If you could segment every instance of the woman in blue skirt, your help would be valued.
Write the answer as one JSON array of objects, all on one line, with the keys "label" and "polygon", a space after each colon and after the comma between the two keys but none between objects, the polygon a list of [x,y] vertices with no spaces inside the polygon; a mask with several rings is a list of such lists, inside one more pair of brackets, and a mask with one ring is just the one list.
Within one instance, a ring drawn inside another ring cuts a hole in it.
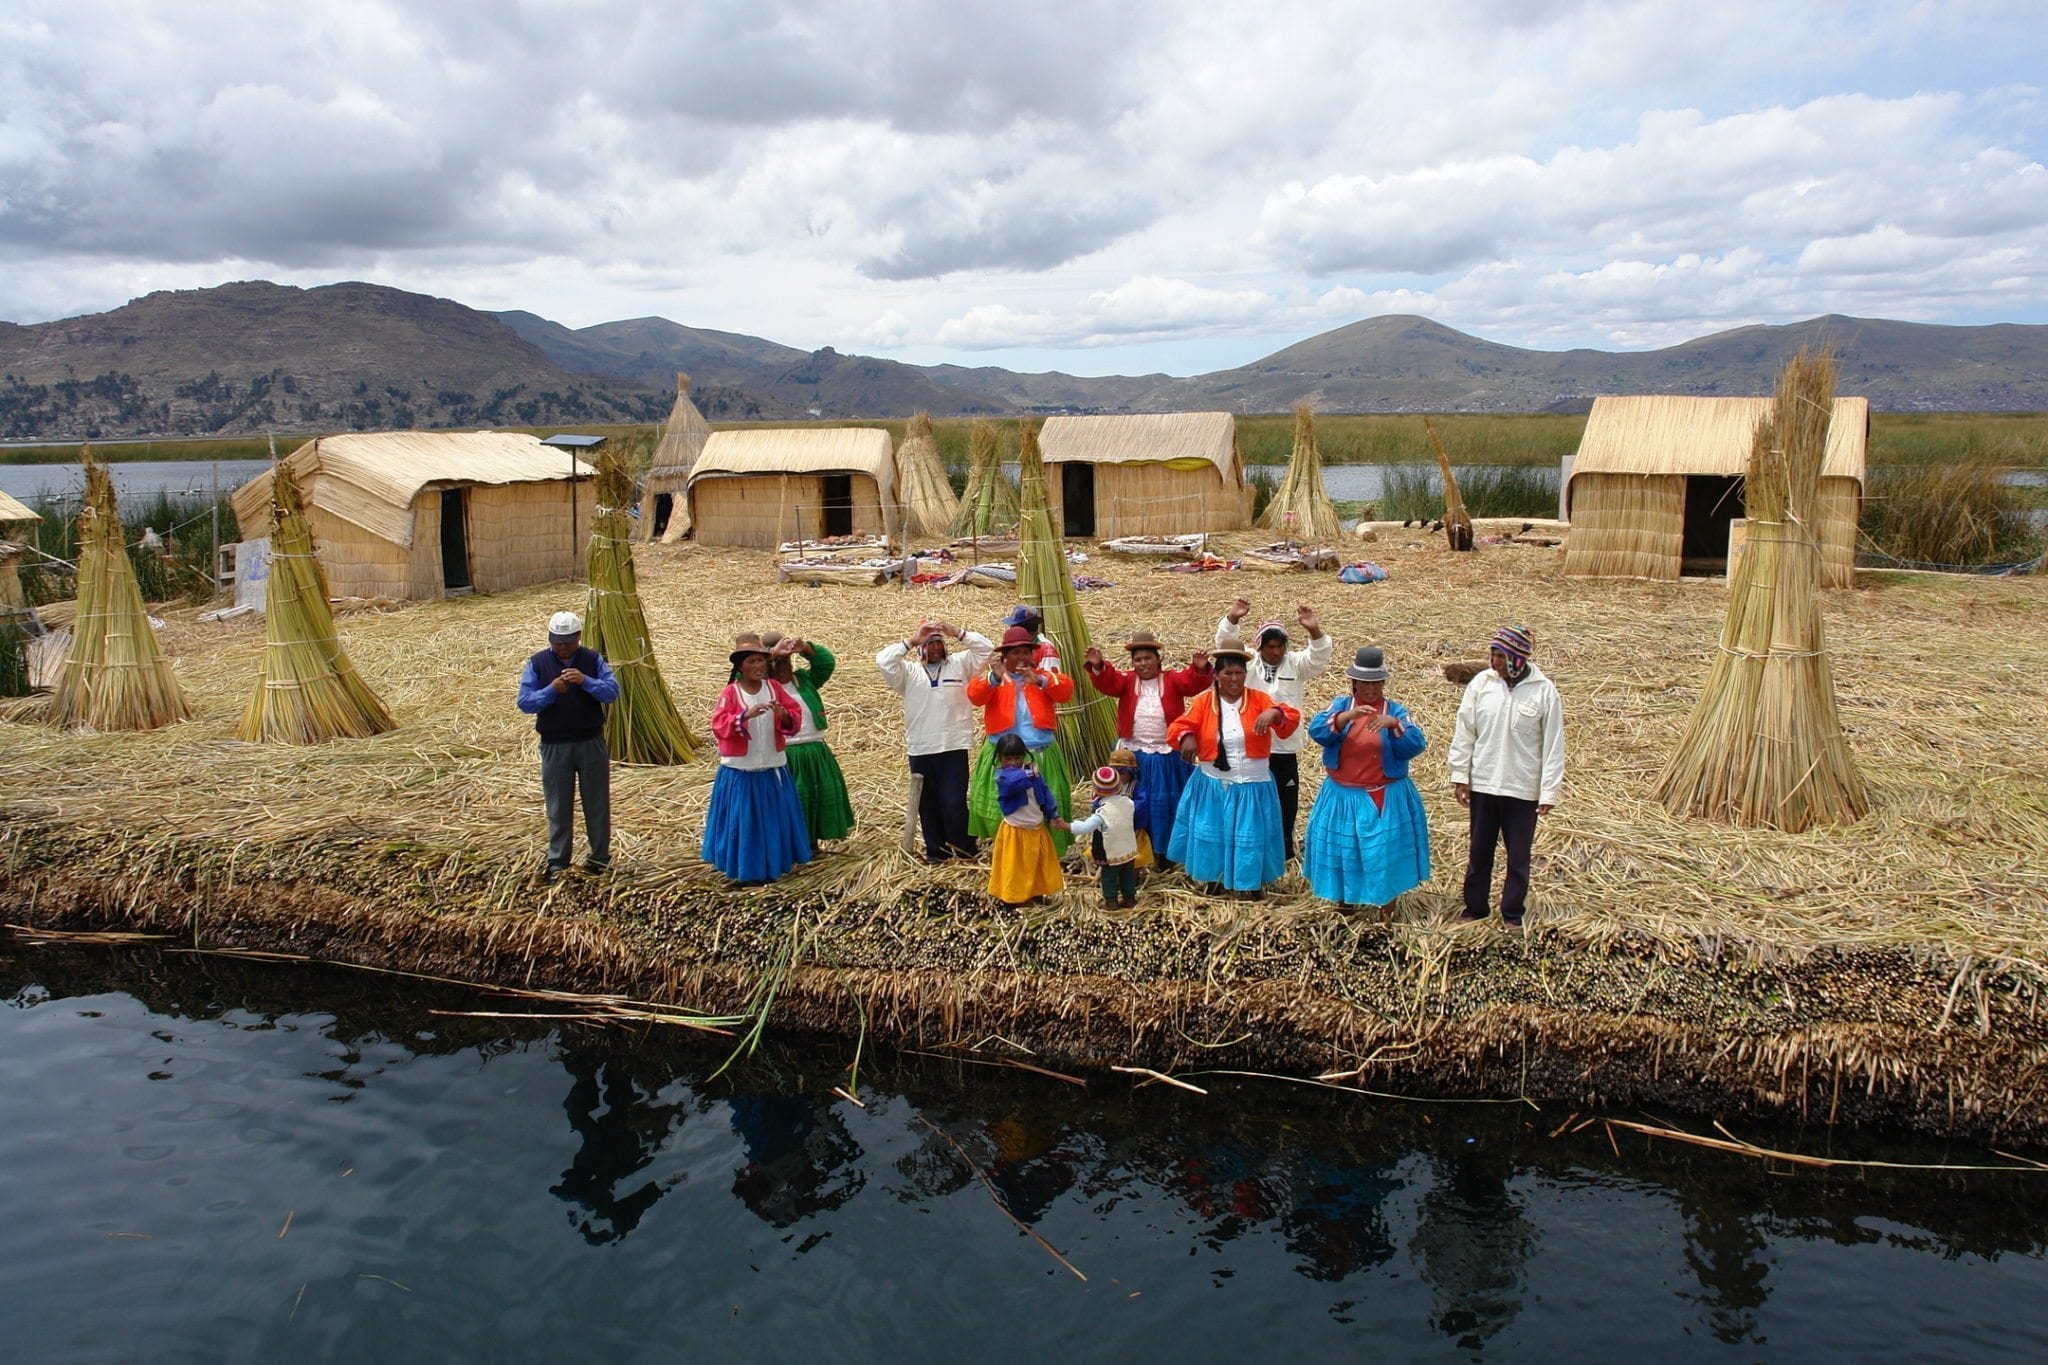
[{"label": "woman in blue skirt", "polygon": [[1322,746],[1325,778],[1314,805],[1304,844],[1304,871],[1316,896],[1345,905],[1384,907],[1429,878],[1431,869],[1427,820],[1417,789],[1408,775],[1409,763],[1427,747],[1424,734],[1403,706],[1384,697],[1388,673],[1381,648],[1360,648],[1345,674],[1351,681],[1350,694],[1339,696],[1308,722],[1309,735]]},{"label": "woman in blue skirt", "polygon": [[1263,897],[1263,887],[1285,873],[1286,853],[1278,796],[1269,763],[1273,738],[1293,735],[1301,720],[1298,710],[1246,685],[1247,653],[1238,647],[1212,650],[1213,678],[1211,687],[1195,696],[1167,729],[1167,736],[1194,770],[1182,792],[1167,855],[1182,865],[1189,878],[1217,893],[1225,889],[1256,899]]},{"label": "woman in blue skirt", "polygon": [[779,879],[793,866],[810,860],[811,839],[797,791],[786,764],[785,745],[802,727],[801,702],[787,689],[768,675],[769,651],[756,633],[740,635],[731,654],[732,674],[715,707],[711,725],[720,755],[699,855],[738,885],[759,885]]}]

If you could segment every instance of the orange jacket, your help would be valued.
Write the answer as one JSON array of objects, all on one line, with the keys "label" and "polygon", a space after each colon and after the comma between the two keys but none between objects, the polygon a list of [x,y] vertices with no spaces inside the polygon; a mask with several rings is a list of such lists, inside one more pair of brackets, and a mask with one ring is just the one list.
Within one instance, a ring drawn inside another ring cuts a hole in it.
[{"label": "orange jacket", "polygon": [[[998,736],[1015,728],[1013,699],[1016,693],[1006,673],[993,682],[986,671],[977,674],[967,682],[966,695],[971,704],[984,707],[984,728],[987,736]],[[1057,703],[1069,700],[1073,696],[1074,684],[1072,677],[1056,671],[1040,669],[1050,680],[1050,687],[1041,687],[1034,683],[1027,684],[1024,693],[1032,725],[1049,732],[1056,727]]]},{"label": "orange jacket", "polygon": [[[1243,709],[1246,755],[1250,758],[1270,757],[1272,736],[1291,736],[1302,718],[1297,709],[1247,686],[1244,693]],[[1198,743],[1198,762],[1213,762],[1218,752],[1220,737],[1216,690],[1210,688],[1190,698],[1183,713],[1168,725],[1167,742],[1177,748],[1185,736],[1194,735]],[[1265,735],[1254,731],[1251,722],[1270,708],[1278,708],[1283,717]]]}]

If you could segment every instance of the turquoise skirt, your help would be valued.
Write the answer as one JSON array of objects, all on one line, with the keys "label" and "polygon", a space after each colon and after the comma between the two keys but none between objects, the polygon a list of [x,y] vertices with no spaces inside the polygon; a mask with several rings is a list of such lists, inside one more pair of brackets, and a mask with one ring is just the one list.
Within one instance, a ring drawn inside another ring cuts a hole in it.
[{"label": "turquoise skirt", "polygon": [[1218,883],[1233,891],[1254,891],[1279,878],[1285,872],[1286,858],[1277,788],[1270,777],[1262,781],[1226,783],[1199,766],[1185,786],[1176,813],[1167,855],[1196,883]]},{"label": "turquoise skirt", "polygon": [[1388,785],[1383,792],[1384,808],[1376,807],[1368,789],[1343,785],[1326,775],[1314,804],[1303,844],[1303,870],[1316,896],[1342,904],[1382,906],[1427,881],[1431,874],[1428,822],[1414,782],[1406,778]]}]

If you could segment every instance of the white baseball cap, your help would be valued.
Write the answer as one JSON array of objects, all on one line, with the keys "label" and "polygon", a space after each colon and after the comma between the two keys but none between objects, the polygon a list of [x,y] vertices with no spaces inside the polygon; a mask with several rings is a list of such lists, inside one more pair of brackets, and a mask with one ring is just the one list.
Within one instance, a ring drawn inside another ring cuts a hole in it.
[{"label": "white baseball cap", "polygon": [[552,640],[566,640],[580,636],[584,627],[584,620],[580,615],[569,611],[558,611],[551,616],[548,623],[548,634]]}]

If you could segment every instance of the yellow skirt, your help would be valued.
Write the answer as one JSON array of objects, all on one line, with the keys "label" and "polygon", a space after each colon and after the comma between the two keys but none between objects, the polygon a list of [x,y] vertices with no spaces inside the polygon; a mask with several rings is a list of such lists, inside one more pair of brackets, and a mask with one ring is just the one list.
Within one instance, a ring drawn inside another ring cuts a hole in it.
[{"label": "yellow skirt", "polygon": [[1063,888],[1063,877],[1049,829],[1045,826],[1023,827],[1004,822],[998,826],[994,841],[988,890],[993,897],[1008,904],[1021,904],[1038,897],[1059,893]]},{"label": "yellow skirt", "polygon": [[1138,871],[1151,870],[1157,864],[1151,840],[1147,831],[1139,830],[1136,834],[1137,851],[1135,861]]}]

